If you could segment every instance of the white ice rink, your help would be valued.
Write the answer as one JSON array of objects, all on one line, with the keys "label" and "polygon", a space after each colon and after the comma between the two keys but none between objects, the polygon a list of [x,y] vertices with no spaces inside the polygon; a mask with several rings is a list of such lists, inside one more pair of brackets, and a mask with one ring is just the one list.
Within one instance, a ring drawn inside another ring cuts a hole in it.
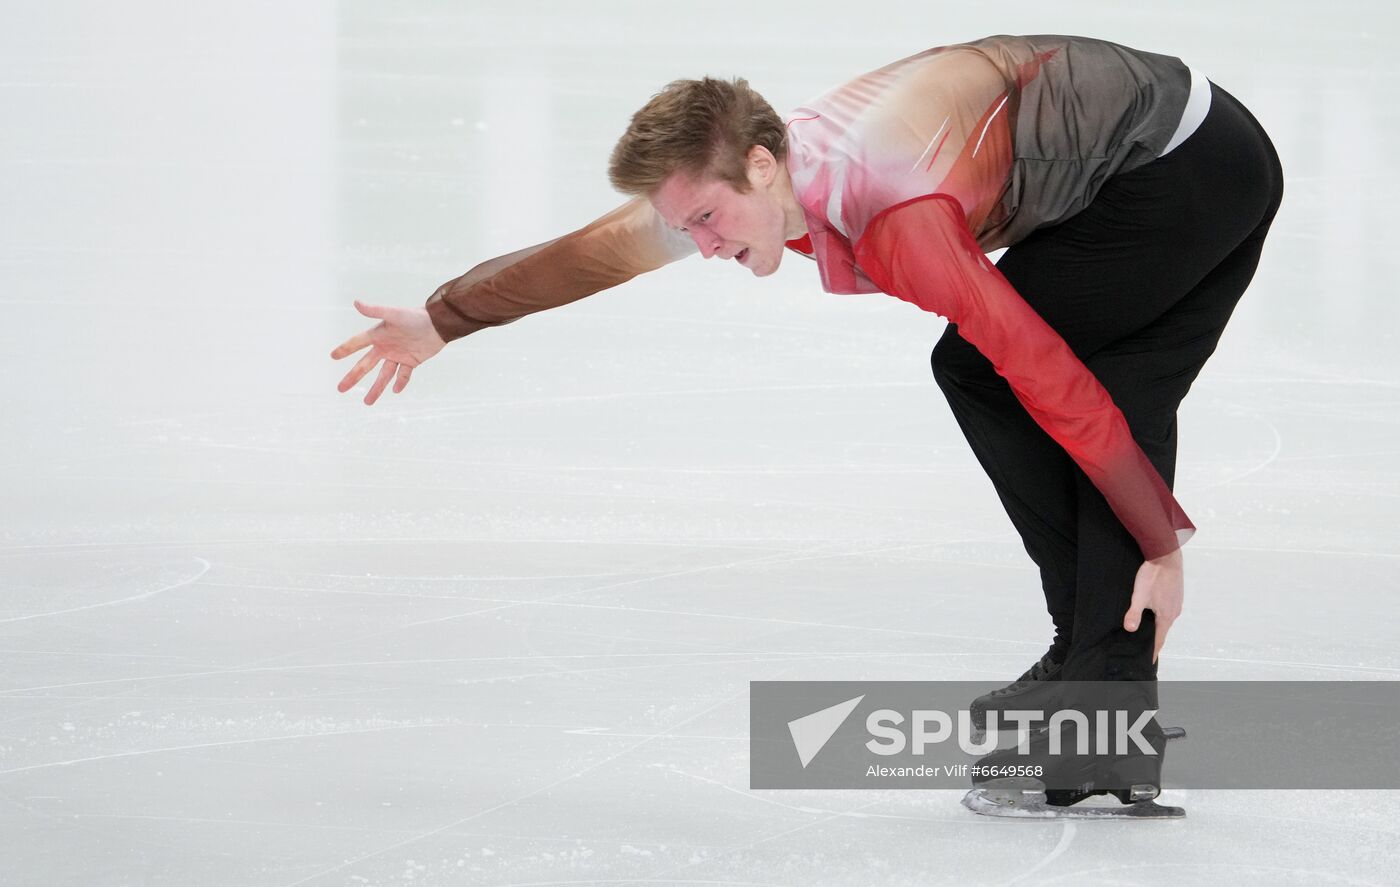
[{"label": "white ice rink", "polygon": [[749,791],[748,681],[1010,679],[1037,658],[1050,637],[1037,575],[929,374],[928,353],[944,322],[892,297],[824,295],[812,265],[792,256],[772,280],[698,257],[578,303],[455,343],[372,408],[334,388],[351,364],[327,353],[367,323],[350,301],[412,305],[480,260],[574,229],[617,203],[603,167],[631,112],[670,78],[743,74],[781,111],[853,75],[928,47],[998,33],[1081,33],[1181,57],[1246,102],[1273,136],[1287,173],[1287,193],[1254,284],[1182,410],[1177,495],[1201,530],[1187,547],[1187,604],[1164,653],[1163,679],[1400,680],[1400,349],[1397,14],[1391,2],[902,3],[419,2],[406,3],[7,3],[0,15],[0,506],[0,882],[5,887],[651,884],[690,885],[1307,885],[1400,883],[1400,793],[1168,791],[1190,816],[1170,823],[1007,822],[973,816],[952,792]]}]

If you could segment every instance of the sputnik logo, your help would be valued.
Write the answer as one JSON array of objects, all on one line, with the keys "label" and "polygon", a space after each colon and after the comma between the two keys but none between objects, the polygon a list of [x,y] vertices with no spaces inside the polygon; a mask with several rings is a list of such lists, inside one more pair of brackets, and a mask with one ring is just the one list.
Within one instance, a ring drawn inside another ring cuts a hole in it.
[{"label": "sputnik logo", "polygon": [[857,706],[865,698],[863,694],[857,697],[791,721],[787,725],[803,768],[815,757]]}]

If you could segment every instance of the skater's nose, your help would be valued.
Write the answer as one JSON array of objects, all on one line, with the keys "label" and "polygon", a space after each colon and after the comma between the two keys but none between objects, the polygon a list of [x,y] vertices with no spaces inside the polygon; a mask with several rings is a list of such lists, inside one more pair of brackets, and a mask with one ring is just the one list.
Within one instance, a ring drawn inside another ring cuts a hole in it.
[{"label": "skater's nose", "polygon": [[718,253],[722,247],[723,241],[712,232],[707,230],[693,230],[691,234],[704,259],[709,259]]},{"label": "skater's nose", "polygon": [[724,248],[724,239],[705,225],[698,225],[690,230],[690,237],[700,249],[700,255],[707,259]]}]

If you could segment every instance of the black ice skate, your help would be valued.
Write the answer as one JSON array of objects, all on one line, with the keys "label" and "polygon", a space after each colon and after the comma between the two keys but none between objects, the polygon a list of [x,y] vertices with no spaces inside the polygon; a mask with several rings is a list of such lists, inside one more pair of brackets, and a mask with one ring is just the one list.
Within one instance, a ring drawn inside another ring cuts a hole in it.
[{"label": "black ice skate", "polygon": [[1053,684],[1059,681],[1063,663],[1053,657],[1052,650],[1048,652],[1015,681],[1006,686],[992,691],[974,700],[969,707],[972,730],[972,741],[978,743],[984,741],[988,711],[1029,710],[1047,711],[1056,708],[1057,687]]},{"label": "black ice skate", "polygon": [[[1152,819],[1185,817],[1184,808],[1156,804],[1161,785],[1160,772],[1167,741],[1185,738],[1184,728],[1159,728],[1152,719],[1140,733],[1154,753],[1150,755],[1131,743],[1111,749],[1109,754],[1096,753],[1093,727],[1086,738],[1089,754],[1079,754],[1078,729],[1073,723],[1061,724],[1054,732],[1059,733],[1059,754],[1051,754],[1051,731],[1046,729],[1031,731],[1029,753],[1021,754],[1014,748],[1000,749],[980,759],[972,770],[973,789],[963,798],[963,805],[976,813],[993,816],[1039,818],[1109,818]],[[1116,798],[1120,805],[1079,804],[1090,797],[1107,795]]]}]

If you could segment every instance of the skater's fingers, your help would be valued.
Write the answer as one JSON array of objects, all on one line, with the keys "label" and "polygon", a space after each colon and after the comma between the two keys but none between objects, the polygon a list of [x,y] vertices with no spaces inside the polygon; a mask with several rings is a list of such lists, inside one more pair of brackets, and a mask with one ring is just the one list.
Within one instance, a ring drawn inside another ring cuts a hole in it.
[{"label": "skater's fingers", "polygon": [[381,358],[378,348],[372,348],[365,356],[360,359],[341,381],[338,385],[338,391],[344,393],[354,386],[364,375],[368,373]]},{"label": "skater's fingers", "polygon": [[413,368],[400,363],[395,383],[392,389],[394,393],[401,393],[407,385],[410,379]]},{"label": "skater's fingers", "polygon": [[1124,629],[1130,632],[1135,632],[1141,623],[1143,611],[1146,607],[1146,602],[1147,595],[1140,590],[1134,592],[1130,608],[1125,615],[1123,622]]},{"label": "skater's fingers", "polygon": [[369,329],[348,339],[334,349],[331,353],[331,357],[337,360],[354,353],[372,344]]},{"label": "skater's fingers", "polygon": [[368,317],[383,319],[385,315],[385,307],[367,304],[358,300],[354,300],[354,305],[359,312]]},{"label": "skater's fingers", "polygon": [[1156,663],[1160,652],[1165,642],[1166,637],[1171,625],[1172,620],[1158,616],[1155,620],[1156,627],[1154,640],[1153,655],[1153,662]]},{"label": "skater's fingers", "polygon": [[367,405],[373,405],[382,393],[398,368],[398,364],[386,359],[381,368],[379,374],[363,402]]}]

